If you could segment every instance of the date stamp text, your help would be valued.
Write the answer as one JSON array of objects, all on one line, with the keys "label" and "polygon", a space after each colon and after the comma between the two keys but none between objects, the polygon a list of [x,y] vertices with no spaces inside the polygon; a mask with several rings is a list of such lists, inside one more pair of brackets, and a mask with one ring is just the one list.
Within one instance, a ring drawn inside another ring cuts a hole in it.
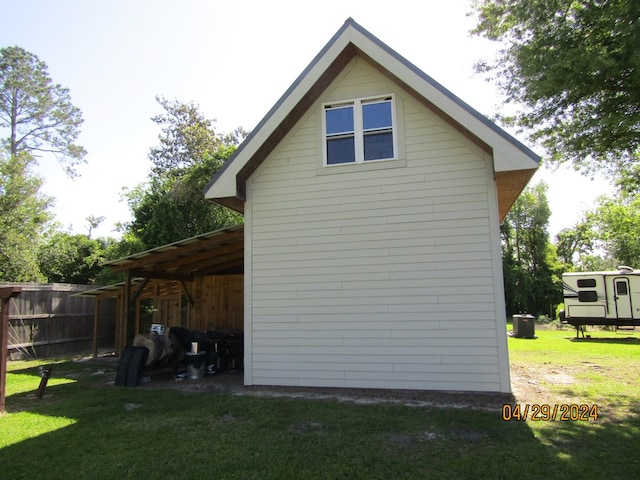
[{"label": "date stamp text", "polygon": [[517,404],[513,405],[509,404],[504,404],[502,408],[502,420],[507,421],[582,421],[586,422],[598,420],[598,404]]}]

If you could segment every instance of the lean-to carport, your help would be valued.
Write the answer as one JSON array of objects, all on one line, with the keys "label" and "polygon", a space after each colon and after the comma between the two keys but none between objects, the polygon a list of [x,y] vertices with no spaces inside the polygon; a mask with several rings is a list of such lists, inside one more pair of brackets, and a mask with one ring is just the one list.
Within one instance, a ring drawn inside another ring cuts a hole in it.
[{"label": "lean-to carport", "polygon": [[[196,236],[106,263],[115,272],[125,272],[126,280],[122,283],[87,291],[82,294],[96,296],[96,306],[101,298],[118,298],[116,318],[115,347],[118,354],[132,339],[132,334],[140,332],[140,301],[153,298],[153,311],[154,323],[163,323],[166,327],[180,326],[192,329],[204,330],[214,328],[226,328],[243,329],[244,227],[238,226]],[[97,315],[93,331],[97,332]],[[94,337],[94,354],[97,354],[96,343]],[[133,326],[131,320],[132,312],[135,317]]]}]

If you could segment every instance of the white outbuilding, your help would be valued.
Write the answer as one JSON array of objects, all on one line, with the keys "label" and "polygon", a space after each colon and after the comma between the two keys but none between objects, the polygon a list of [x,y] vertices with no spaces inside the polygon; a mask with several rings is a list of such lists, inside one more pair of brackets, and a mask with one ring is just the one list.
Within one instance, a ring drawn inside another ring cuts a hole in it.
[{"label": "white outbuilding", "polygon": [[244,213],[244,292],[245,384],[334,387],[510,392],[499,224],[537,169],[539,156],[443,87],[349,18],[263,119],[205,189],[205,197]]}]

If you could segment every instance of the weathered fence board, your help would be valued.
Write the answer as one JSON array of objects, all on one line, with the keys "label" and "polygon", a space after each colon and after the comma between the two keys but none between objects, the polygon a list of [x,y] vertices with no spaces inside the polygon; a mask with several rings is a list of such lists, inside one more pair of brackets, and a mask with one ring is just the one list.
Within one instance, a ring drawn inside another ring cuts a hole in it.
[{"label": "weathered fence board", "polygon": [[[42,358],[92,350],[94,333],[95,298],[75,296],[74,294],[96,287],[65,284],[47,284],[11,283],[0,286],[20,286],[22,290],[19,296],[10,300],[8,309],[9,319],[8,331],[9,343],[8,347],[10,358],[15,359],[38,357]],[[115,299],[101,300],[98,321],[97,344],[100,349],[113,349],[115,324]]]}]

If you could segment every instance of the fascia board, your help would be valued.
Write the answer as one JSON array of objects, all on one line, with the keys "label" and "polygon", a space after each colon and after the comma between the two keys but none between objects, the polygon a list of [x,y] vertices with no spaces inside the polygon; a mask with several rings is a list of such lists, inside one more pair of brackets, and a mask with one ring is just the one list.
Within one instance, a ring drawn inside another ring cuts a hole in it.
[{"label": "fascia board", "polygon": [[520,142],[463,101],[458,97],[380,41],[354,28],[350,32],[350,39],[354,45],[434,105],[455,121],[461,125],[491,147],[493,151],[494,165],[495,171],[529,170],[537,168],[541,157]]},{"label": "fascia board", "polygon": [[349,19],[320,52],[265,116],[205,190],[205,198],[218,198],[235,197],[237,193],[237,176],[246,164],[342,51],[351,43],[419,94],[492,148],[495,172],[536,169],[541,157],[492,122],[353,21]]},{"label": "fascia board", "polygon": [[236,177],[246,164],[303,97],[349,43],[349,36],[344,32],[348,31],[344,27],[324,48],[309,65],[256,127],[250,136],[241,146],[234,157],[228,161],[223,170],[210,184],[205,192],[205,198],[223,198],[237,195]]}]

